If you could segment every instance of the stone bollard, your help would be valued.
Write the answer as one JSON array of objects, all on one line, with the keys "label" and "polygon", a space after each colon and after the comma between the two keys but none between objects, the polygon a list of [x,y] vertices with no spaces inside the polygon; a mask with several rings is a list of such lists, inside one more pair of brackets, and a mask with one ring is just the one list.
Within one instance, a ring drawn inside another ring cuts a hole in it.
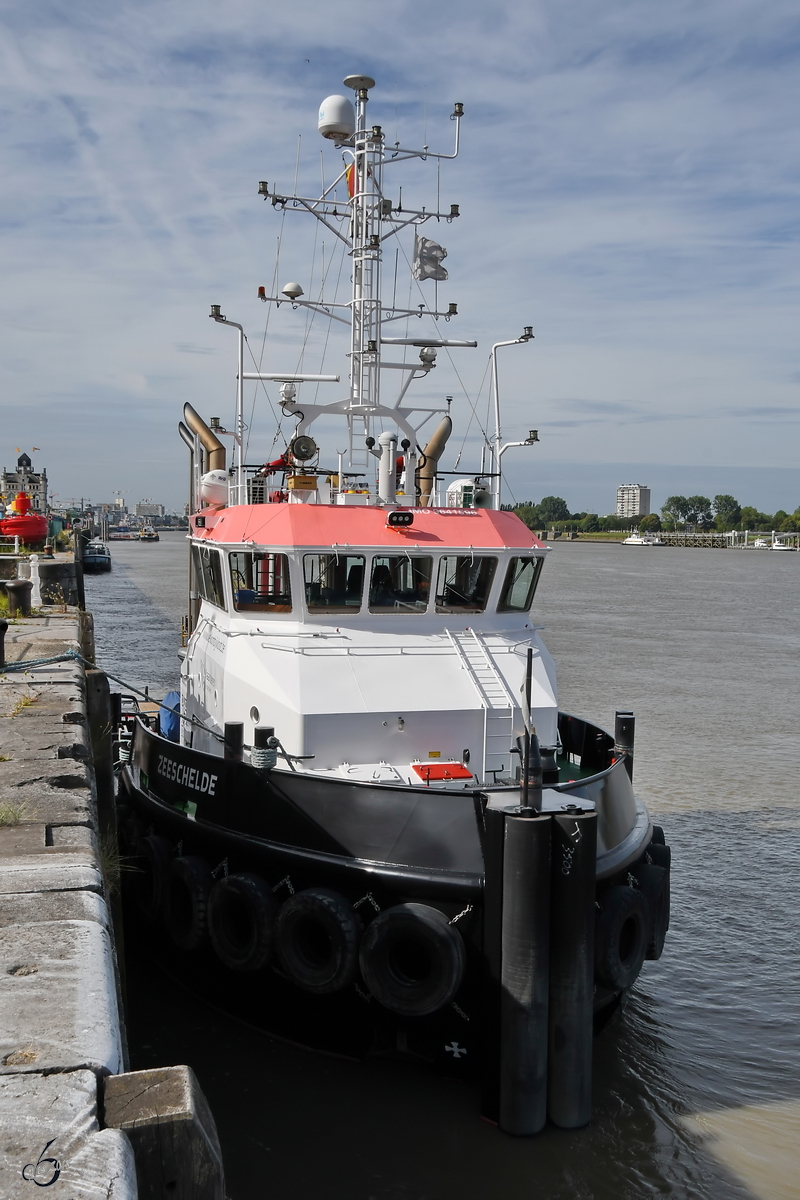
[{"label": "stone bollard", "polygon": [[194,1073],[189,1066],[171,1066],[107,1077],[104,1082],[104,1123],[106,1127],[124,1130],[132,1145],[135,1157],[139,1200],[160,1200],[168,1195],[172,1200],[225,1200],[224,1172],[220,1147],[214,1119]]},{"label": "stone bollard", "polygon": [[42,595],[42,602],[47,605],[77,605],[79,600],[76,578],[76,570],[74,562],[70,560],[48,560],[40,561],[39,568],[40,588]]},{"label": "stone bollard", "polygon": [[37,608],[41,607],[42,601],[40,589],[39,566],[39,556],[33,553],[30,557],[30,579],[32,584],[31,601],[32,606]]},{"label": "stone bollard", "polygon": [[9,603],[9,615],[13,617],[19,615],[25,617],[30,615],[31,609],[31,593],[33,585],[29,579],[17,579],[6,582],[6,591]]}]

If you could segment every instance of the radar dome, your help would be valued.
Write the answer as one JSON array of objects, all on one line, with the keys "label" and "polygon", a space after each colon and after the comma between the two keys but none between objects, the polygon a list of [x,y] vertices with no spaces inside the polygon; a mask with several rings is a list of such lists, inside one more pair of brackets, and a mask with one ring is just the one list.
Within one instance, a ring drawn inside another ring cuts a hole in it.
[{"label": "radar dome", "polygon": [[200,492],[202,500],[210,507],[225,507],[228,499],[228,479],[227,472],[216,468],[202,475],[200,481]]},{"label": "radar dome", "polygon": [[318,128],[323,137],[336,141],[342,141],[352,136],[355,131],[356,122],[353,104],[348,98],[338,95],[332,95],[325,99],[320,106],[318,124]]}]

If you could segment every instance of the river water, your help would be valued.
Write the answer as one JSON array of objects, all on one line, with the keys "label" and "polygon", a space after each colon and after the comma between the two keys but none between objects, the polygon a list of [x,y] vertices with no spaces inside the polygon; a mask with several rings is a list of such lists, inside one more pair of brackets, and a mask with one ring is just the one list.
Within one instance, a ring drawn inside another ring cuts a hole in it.
[{"label": "river water", "polygon": [[[800,1196],[800,943],[798,913],[800,842],[798,687],[800,656],[800,554],[554,543],[542,577],[534,613],[558,665],[560,706],[609,727],[616,708],[631,708],[638,718],[634,783],[673,845],[672,924],[663,958],[645,966],[622,1018],[595,1041],[593,1122],[585,1131],[548,1130],[534,1139],[512,1140],[478,1118],[478,1089],[386,1064],[356,1064],[301,1051],[212,1010],[147,960],[128,962],[132,1068],[188,1062],[195,1069],[215,1114],[224,1153],[229,1199],[342,1200],[636,1200],[648,1196],[780,1200]],[[87,578],[87,606],[94,612],[99,665],[158,696],[177,683],[180,615],[185,611],[186,541],[180,534],[165,534],[157,545],[112,543],[113,573]]]}]

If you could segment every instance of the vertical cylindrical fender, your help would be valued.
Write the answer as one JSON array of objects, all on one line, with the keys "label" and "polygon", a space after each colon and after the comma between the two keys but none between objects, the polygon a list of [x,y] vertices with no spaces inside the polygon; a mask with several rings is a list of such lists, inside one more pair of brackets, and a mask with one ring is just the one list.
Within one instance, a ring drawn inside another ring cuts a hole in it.
[{"label": "vertical cylindrical fender", "polygon": [[501,945],[500,1128],[511,1135],[526,1136],[542,1130],[547,1116],[547,1068],[551,843],[551,816],[505,813],[505,837],[503,863],[503,900]]},{"label": "vertical cylindrical fender", "polygon": [[577,1128],[587,1124],[591,1116],[594,962],[597,814],[593,811],[555,814],[553,818],[551,901],[548,1071],[548,1116],[555,1125],[564,1128]]},{"label": "vertical cylindrical fender", "polygon": [[614,753],[616,758],[624,757],[626,770],[632,782],[633,776],[634,746],[635,736],[635,718],[632,712],[618,710],[615,715]]},{"label": "vertical cylindrical fender", "polygon": [[503,862],[505,831],[505,813],[487,806],[488,797],[477,793],[475,806],[480,806],[479,820],[483,827],[484,891],[482,932],[484,973],[483,978],[481,1058],[481,1115],[496,1124],[499,1119],[499,1089],[502,921],[503,893]]}]

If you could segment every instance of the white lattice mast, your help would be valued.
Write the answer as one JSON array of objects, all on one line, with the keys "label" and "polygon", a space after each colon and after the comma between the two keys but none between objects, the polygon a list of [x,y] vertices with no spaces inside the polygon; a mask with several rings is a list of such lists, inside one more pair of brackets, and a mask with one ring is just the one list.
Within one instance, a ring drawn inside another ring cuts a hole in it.
[{"label": "white lattice mast", "polygon": [[356,447],[362,449],[370,430],[370,418],[380,403],[380,347],[381,325],[380,274],[381,261],[380,212],[383,166],[383,135],[379,126],[367,127],[368,90],[375,85],[372,78],[362,75],[350,75],[343,82],[355,91],[356,129],[353,138],[353,164],[347,187],[351,190],[352,296],[350,441],[351,461]]},{"label": "white lattice mast", "polygon": [[[407,403],[405,399],[410,383],[427,375],[434,368],[438,347],[474,347],[477,343],[432,336],[426,331],[404,337],[386,337],[382,332],[388,323],[426,317],[447,322],[457,314],[457,305],[451,302],[443,313],[422,303],[413,308],[381,305],[381,262],[383,242],[409,228],[415,230],[432,219],[450,222],[459,215],[459,205],[451,204],[448,212],[401,206],[384,197],[384,168],[411,159],[447,159],[457,157],[463,105],[456,103],[451,118],[456,123],[453,154],[434,154],[427,145],[420,149],[404,148],[396,141],[387,160],[382,127],[367,123],[369,92],[376,82],[367,75],[349,75],[342,82],[355,93],[355,105],[343,95],[330,95],[320,105],[318,124],[319,133],[343,151],[346,168],[314,198],[271,190],[266,180],[259,183],[259,193],[275,207],[307,210],[346,245],[351,261],[352,292],[348,302],[304,299],[302,286],[293,282],[284,286],[280,296],[267,296],[264,288],[258,290],[263,300],[319,312],[334,321],[350,324],[350,385],[348,397],[329,403],[301,402],[297,432],[304,432],[319,416],[335,413],[347,419],[349,438],[348,467],[366,466],[374,452],[370,426],[374,418],[397,426],[405,446],[408,477],[414,480],[418,453],[418,429],[439,410]],[[244,379],[279,380],[293,387],[290,400],[287,393],[281,405],[287,413],[295,412],[294,383],[334,379],[293,372],[245,373]],[[418,348],[418,361],[382,361],[381,346]],[[380,377],[382,370],[390,370],[399,383],[398,394],[390,404],[383,403]],[[337,187],[347,186],[347,200],[337,197]],[[445,274],[423,274],[416,278],[447,278]],[[430,242],[443,257],[447,252]]]}]

